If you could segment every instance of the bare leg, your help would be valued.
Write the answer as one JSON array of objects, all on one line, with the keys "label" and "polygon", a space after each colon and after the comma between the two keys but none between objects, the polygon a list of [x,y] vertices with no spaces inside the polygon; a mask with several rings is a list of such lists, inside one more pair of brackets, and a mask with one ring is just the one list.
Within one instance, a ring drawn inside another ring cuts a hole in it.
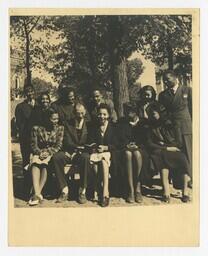
[{"label": "bare leg", "polygon": [[40,185],[39,183],[40,189],[40,193],[41,193],[44,186],[46,182],[47,178],[47,169],[45,168],[43,168],[40,175]]},{"label": "bare leg", "polygon": [[134,151],[133,154],[135,162],[135,168],[136,184],[136,192],[141,192],[141,187],[140,176],[142,165],[142,157],[140,152],[138,151]]},{"label": "bare leg", "polygon": [[93,183],[94,195],[94,199],[97,200],[98,196],[98,166],[97,164],[93,164],[93,169],[92,167],[93,171]]},{"label": "bare leg", "polygon": [[128,185],[129,189],[129,194],[133,195],[134,193],[133,175],[132,157],[132,152],[128,151],[125,151],[126,164],[127,178]]},{"label": "bare leg", "polygon": [[162,169],[161,171],[161,175],[162,183],[164,191],[164,196],[170,196],[169,182],[168,178],[169,176],[169,170],[167,169]]},{"label": "bare leg", "polygon": [[101,163],[102,172],[103,176],[103,197],[109,197],[109,190],[108,186],[109,182],[109,167],[105,160],[102,160]]},{"label": "bare leg", "polygon": [[183,189],[182,194],[187,196],[188,194],[188,184],[190,180],[190,177],[186,174],[184,174],[183,179]]},{"label": "bare leg", "polygon": [[39,182],[40,184],[40,170],[37,166],[33,165],[32,168],[32,178],[33,186],[35,194],[35,195],[39,195],[40,193],[40,187]]}]

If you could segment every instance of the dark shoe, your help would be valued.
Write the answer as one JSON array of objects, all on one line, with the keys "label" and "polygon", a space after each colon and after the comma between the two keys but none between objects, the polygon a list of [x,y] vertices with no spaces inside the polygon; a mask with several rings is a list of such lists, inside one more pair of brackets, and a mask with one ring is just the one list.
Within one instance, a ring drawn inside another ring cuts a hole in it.
[{"label": "dark shoe", "polygon": [[143,198],[141,192],[136,192],[135,195],[135,201],[138,203],[142,203],[143,202]]},{"label": "dark shoe", "polygon": [[169,204],[170,202],[170,196],[168,196],[164,195],[162,200],[164,200],[162,201]]},{"label": "dark shoe", "polygon": [[101,203],[102,208],[103,207],[107,207],[109,205],[110,199],[109,197],[103,197]]},{"label": "dark shoe", "polygon": [[67,194],[63,192],[62,192],[58,199],[57,198],[56,203],[61,203],[68,200],[68,194]]},{"label": "dark shoe", "polygon": [[81,204],[85,204],[87,202],[86,195],[82,193],[80,193],[78,198],[78,202]]},{"label": "dark shoe", "polygon": [[181,201],[184,203],[188,203],[190,201],[190,197],[187,195],[183,195]]},{"label": "dark shoe", "polygon": [[134,195],[133,194],[129,194],[126,200],[127,203],[134,203],[135,202],[134,197]]}]

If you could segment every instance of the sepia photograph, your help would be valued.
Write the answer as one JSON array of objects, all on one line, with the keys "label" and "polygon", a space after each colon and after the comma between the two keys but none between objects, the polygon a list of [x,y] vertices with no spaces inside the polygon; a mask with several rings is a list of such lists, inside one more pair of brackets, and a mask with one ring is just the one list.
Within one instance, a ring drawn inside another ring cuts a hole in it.
[{"label": "sepia photograph", "polygon": [[[197,192],[199,187],[198,180],[199,173],[198,164],[198,142],[195,142],[194,164],[192,160],[194,139],[192,133],[197,137],[199,125],[196,118],[193,126],[192,117],[198,108],[197,97],[199,89],[197,55],[199,50],[197,43],[199,33],[196,20],[198,13],[196,9],[154,12],[149,10],[136,12],[132,11],[95,11],[61,12],[53,10],[29,11],[10,9],[9,51],[10,117],[10,205],[13,209],[18,208],[44,211],[46,207],[48,214],[56,208],[77,208],[83,214],[87,207],[98,213],[100,208],[110,208],[124,209],[126,213],[125,217],[128,223],[128,210],[140,211],[151,206],[153,211],[159,207],[161,212],[169,207],[174,207],[178,210],[198,205]],[[196,217],[195,211],[192,217]]]}]

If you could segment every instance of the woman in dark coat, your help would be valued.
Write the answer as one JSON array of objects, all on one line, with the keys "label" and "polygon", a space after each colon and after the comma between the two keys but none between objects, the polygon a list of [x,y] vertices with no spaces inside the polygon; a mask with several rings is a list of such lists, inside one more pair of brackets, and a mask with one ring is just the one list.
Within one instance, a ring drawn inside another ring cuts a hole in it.
[{"label": "woman in dark coat", "polygon": [[115,141],[116,137],[116,133],[114,125],[109,121],[110,113],[109,107],[105,104],[100,104],[97,111],[98,119],[98,123],[93,124],[90,130],[90,134],[89,143],[97,143],[97,149],[95,153],[91,154],[90,159],[91,163],[93,163],[93,167],[95,174],[95,190],[97,190],[98,182],[98,175],[101,174],[102,191],[101,202],[101,206],[104,207],[108,206],[110,201],[109,194],[109,170],[112,163],[112,156],[115,149],[116,142]]},{"label": "woman in dark coat", "polygon": [[136,112],[136,107],[131,103],[126,103],[124,106],[125,117],[119,120],[117,133],[118,139],[118,145],[121,151],[121,159],[125,159],[124,166],[125,164],[124,170],[127,175],[128,195],[126,201],[129,203],[135,203],[133,202],[142,203],[141,184],[141,172],[143,164],[147,167],[148,157],[145,151],[143,146],[145,138],[145,126],[144,121],[139,118]]},{"label": "woman in dark coat", "polygon": [[169,170],[175,172],[179,172],[182,179],[183,184],[182,193],[182,202],[189,202],[188,187],[188,183],[190,179],[189,174],[189,169],[190,167],[187,159],[185,155],[181,150],[180,138],[180,131],[173,128],[173,123],[165,117],[162,118],[161,113],[161,105],[156,102],[151,104],[150,104],[147,110],[149,118],[149,129],[147,135],[147,142],[146,144],[149,150],[151,158],[156,168],[161,174],[162,183],[164,192],[163,198],[165,202],[169,203],[170,201],[169,181],[168,178],[169,174]]}]

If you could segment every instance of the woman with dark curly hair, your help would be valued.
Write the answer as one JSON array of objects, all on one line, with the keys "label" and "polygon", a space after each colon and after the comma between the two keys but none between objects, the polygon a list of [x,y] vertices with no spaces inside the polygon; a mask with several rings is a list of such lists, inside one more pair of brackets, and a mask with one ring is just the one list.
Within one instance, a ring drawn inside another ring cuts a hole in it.
[{"label": "woman with dark curly hair", "polygon": [[156,99],[156,92],[154,88],[150,85],[145,85],[147,86],[142,87],[139,92],[139,98],[140,98],[138,106],[138,114],[140,118],[144,119],[148,119],[148,115],[147,114],[146,109],[150,103],[155,101]]}]

